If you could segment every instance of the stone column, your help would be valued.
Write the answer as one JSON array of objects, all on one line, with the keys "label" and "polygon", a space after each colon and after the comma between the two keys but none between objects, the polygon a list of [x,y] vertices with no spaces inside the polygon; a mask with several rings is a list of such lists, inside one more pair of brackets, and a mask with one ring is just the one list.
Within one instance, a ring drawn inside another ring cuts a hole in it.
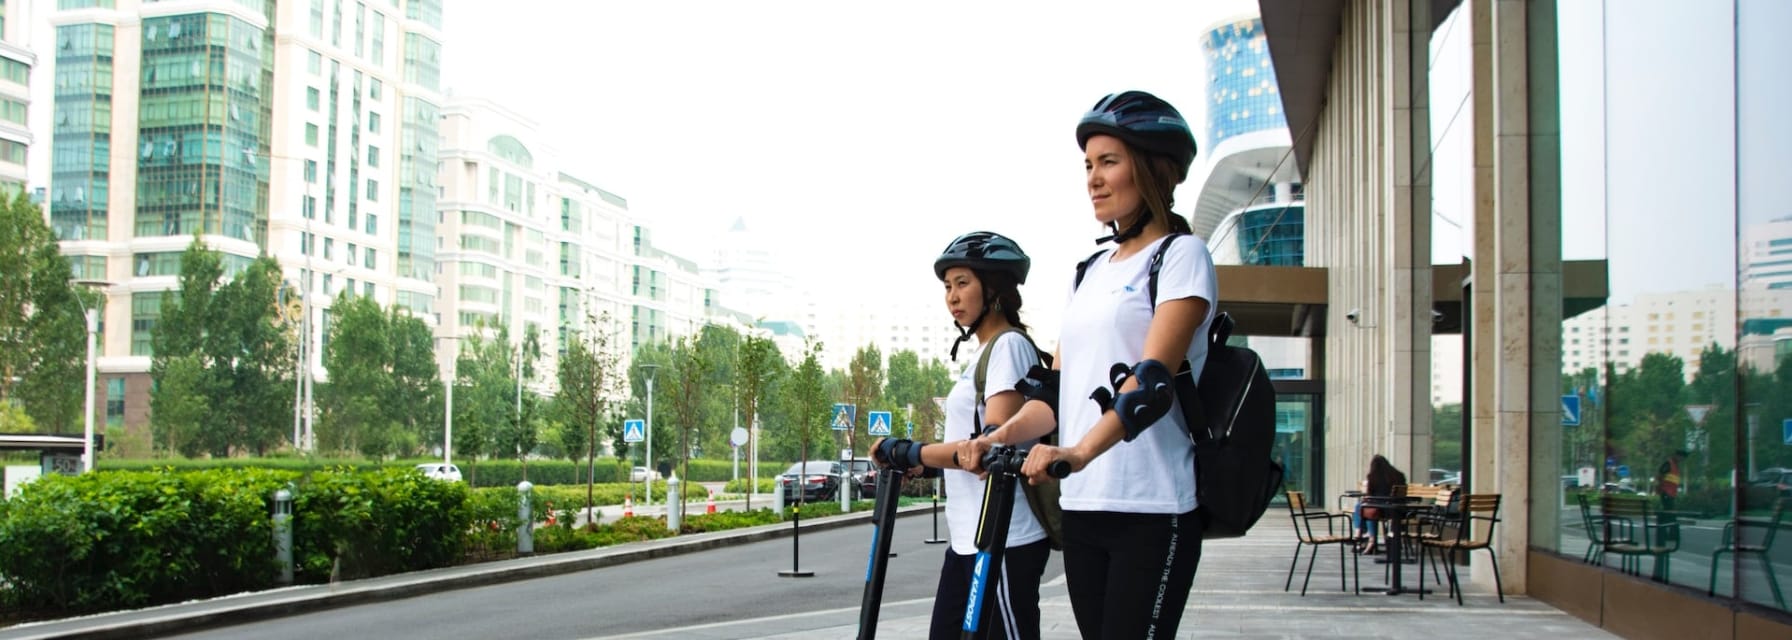
[{"label": "stone column", "polygon": [[[1500,523],[1495,542],[1506,592],[1521,593],[1526,589],[1525,556],[1528,546],[1533,343],[1532,337],[1533,275],[1528,111],[1529,107],[1526,7],[1523,0],[1471,0],[1475,193],[1473,280],[1472,381],[1473,406],[1471,494],[1501,494]],[[1486,554],[1476,555],[1472,580],[1491,589],[1493,580]]]}]

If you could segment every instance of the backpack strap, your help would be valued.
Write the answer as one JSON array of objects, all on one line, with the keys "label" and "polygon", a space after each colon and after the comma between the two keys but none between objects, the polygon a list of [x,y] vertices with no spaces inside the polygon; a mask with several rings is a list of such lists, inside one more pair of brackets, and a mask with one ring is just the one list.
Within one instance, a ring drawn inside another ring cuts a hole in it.
[{"label": "backpack strap", "polygon": [[1073,290],[1080,286],[1081,281],[1083,280],[1088,267],[1099,257],[1108,252],[1107,248],[1096,252],[1083,261],[1079,262],[1076,267],[1075,276],[1073,283]]},{"label": "backpack strap", "polygon": [[[1188,235],[1181,232],[1170,232],[1164,241],[1160,243],[1154,252],[1149,263],[1148,288],[1148,300],[1154,310],[1157,297],[1159,275],[1165,255],[1177,236]],[[1073,286],[1073,290],[1079,286],[1084,277],[1089,266],[1099,257],[1109,251],[1104,248],[1077,264]]]},{"label": "backpack strap", "polygon": [[1027,333],[1015,327],[1011,327],[995,335],[982,349],[974,373],[974,383],[976,395],[973,408],[976,421],[973,425],[974,431],[983,429],[980,407],[984,404],[986,398],[987,372],[994,345],[999,341],[1001,337],[1010,333],[1019,333],[1033,349],[1037,360],[1049,365],[1050,358],[1042,353]]},{"label": "backpack strap", "polygon": [[1180,232],[1171,232],[1159,245],[1153,255],[1149,264],[1148,287],[1148,300],[1154,311],[1157,298],[1159,275],[1165,255],[1172,244],[1178,236],[1187,235]]}]

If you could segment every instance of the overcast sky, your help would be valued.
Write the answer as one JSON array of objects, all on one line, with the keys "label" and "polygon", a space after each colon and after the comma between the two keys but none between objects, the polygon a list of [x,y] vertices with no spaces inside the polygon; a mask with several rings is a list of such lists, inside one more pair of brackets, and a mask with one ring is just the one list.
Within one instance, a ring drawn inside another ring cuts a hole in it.
[{"label": "overcast sky", "polygon": [[[1113,2],[1100,5],[1020,2],[913,2],[877,4],[826,2],[620,2],[447,0],[445,14],[444,83],[457,94],[491,98],[537,120],[568,160],[569,171],[628,198],[632,210],[654,220],[657,243],[694,257],[707,257],[711,240],[737,217],[780,238],[800,284],[824,298],[904,293],[891,303],[939,305],[931,262],[954,236],[982,228],[1014,237],[1035,261],[1025,292],[1028,320],[1053,336],[1074,263],[1092,252],[1101,230],[1093,221],[1073,130],[1077,119],[1105,93],[1146,89],[1176,104],[1200,131],[1204,71],[1199,38],[1207,26],[1254,10],[1253,2]],[[1200,177],[1193,175],[1177,196],[1179,213],[1193,209]]]}]

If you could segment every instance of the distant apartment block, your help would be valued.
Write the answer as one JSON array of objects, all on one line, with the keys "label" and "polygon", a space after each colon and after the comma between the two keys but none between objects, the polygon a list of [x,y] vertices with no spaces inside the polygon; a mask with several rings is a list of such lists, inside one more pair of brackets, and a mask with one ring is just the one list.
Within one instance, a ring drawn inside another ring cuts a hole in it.
[{"label": "distant apartment block", "polygon": [[[180,255],[196,236],[223,255],[227,271],[235,273],[264,253],[280,261],[290,287],[313,300],[312,345],[327,334],[331,301],[343,296],[366,296],[403,306],[433,324],[437,122],[440,99],[441,0],[350,3],[315,0],[208,1],[63,0],[48,19],[54,31],[54,101],[51,181],[46,198],[50,223],[80,278],[106,281],[100,368],[108,422],[134,428],[147,422],[151,337],[160,315],[163,292],[175,288]],[[313,348],[310,366],[321,378],[321,348]]]},{"label": "distant apartment block", "polygon": [[[607,315],[614,323],[602,330],[618,330],[613,344],[628,352],[641,345],[693,333],[713,318],[716,290],[691,260],[654,248],[650,226],[631,211],[625,198],[572,175],[575,158],[562,155],[547,142],[549,135],[524,116],[488,100],[454,96],[442,108],[440,182],[435,253],[439,269],[439,355],[445,364],[463,339],[481,328],[507,327],[513,342],[530,330],[542,331],[544,361],[538,371],[553,372],[562,349],[574,332],[598,329],[594,321]],[[557,386],[550,373],[535,381],[539,390],[551,391]]]}]

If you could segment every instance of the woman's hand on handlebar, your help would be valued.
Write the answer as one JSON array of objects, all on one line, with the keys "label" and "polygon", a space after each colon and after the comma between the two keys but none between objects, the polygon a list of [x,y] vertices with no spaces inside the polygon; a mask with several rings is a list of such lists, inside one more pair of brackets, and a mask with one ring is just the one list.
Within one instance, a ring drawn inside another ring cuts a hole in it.
[{"label": "woman's hand on handlebar", "polygon": [[1057,481],[1051,471],[1053,466],[1059,462],[1058,469],[1062,470],[1067,464],[1071,473],[1080,471],[1086,466],[1087,462],[1076,449],[1057,447],[1038,443],[1029,449],[1026,460],[1021,470],[1031,484],[1038,484]]}]

